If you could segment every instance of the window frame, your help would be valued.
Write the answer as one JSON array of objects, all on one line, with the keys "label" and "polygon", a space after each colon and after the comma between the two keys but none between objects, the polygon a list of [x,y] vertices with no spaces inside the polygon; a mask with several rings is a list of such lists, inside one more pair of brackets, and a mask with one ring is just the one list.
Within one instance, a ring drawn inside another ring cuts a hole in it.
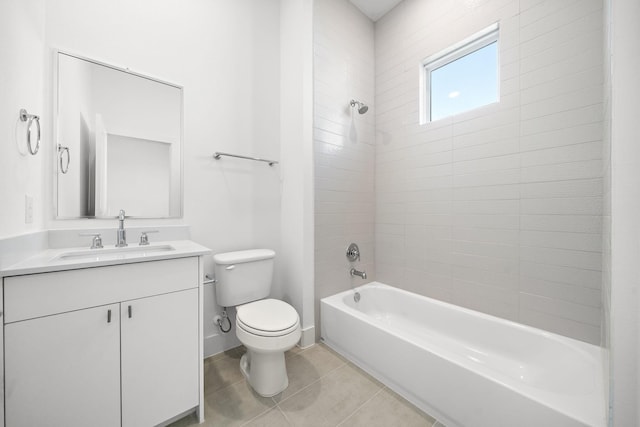
[{"label": "window frame", "polygon": [[[493,43],[497,43],[497,62],[496,66],[497,82],[497,104],[500,100],[500,55],[499,32],[499,23],[494,23],[488,27],[441,51],[422,60],[420,64],[420,124],[422,125],[433,122],[431,118],[432,101],[431,96],[431,72],[443,67],[461,58],[477,51]],[[494,104],[490,103],[444,117],[436,120],[437,121],[468,111],[487,105]]]}]

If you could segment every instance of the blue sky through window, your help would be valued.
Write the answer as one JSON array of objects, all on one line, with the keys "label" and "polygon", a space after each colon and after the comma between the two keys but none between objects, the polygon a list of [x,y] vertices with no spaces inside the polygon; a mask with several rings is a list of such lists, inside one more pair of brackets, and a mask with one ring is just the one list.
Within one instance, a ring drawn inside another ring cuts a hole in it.
[{"label": "blue sky through window", "polygon": [[431,122],[436,120],[498,101],[497,50],[497,41],[438,68],[430,72]]}]

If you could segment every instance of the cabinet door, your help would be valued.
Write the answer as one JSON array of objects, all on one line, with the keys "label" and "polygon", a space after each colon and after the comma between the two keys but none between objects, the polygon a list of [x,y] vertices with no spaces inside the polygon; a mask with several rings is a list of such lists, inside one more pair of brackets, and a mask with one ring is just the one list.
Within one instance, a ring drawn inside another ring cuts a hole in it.
[{"label": "cabinet door", "polygon": [[121,311],[122,427],[153,426],[197,406],[199,402],[198,305],[198,289],[182,291],[140,299],[121,303]]},{"label": "cabinet door", "polygon": [[6,426],[63,426],[68,427],[79,426],[120,426],[120,352],[119,303],[12,323],[5,326],[5,398]]}]

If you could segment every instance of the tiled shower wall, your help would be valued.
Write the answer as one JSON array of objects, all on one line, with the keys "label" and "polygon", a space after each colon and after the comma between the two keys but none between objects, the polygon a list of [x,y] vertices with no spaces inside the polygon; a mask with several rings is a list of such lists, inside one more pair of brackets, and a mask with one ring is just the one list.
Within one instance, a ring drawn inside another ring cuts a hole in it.
[{"label": "tiled shower wall", "polygon": [[[346,0],[323,0],[314,2],[314,134],[315,198],[315,298],[316,332],[320,332],[319,299],[364,283],[363,279],[350,277],[349,270],[352,265],[360,270],[366,270],[368,281],[374,278],[374,222],[375,206],[374,179],[375,154],[374,63],[374,24]],[[349,263],[344,254],[350,242],[357,242],[361,251],[361,262]],[[368,113],[360,115],[348,105],[353,98],[369,105]]]},{"label": "tiled shower wall", "polygon": [[[593,343],[600,343],[603,185],[602,139],[603,129],[603,18],[601,0],[497,0],[471,1],[405,0],[375,25],[376,151],[375,260],[377,279],[388,284]],[[422,60],[496,22],[500,23],[500,103],[425,125],[419,125],[419,65]],[[322,169],[322,157],[318,162],[318,201],[327,196],[330,179]],[[329,241],[338,224],[321,224],[330,214],[319,211],[316,220],[320,220],[319,237]],[[318,128],[317,148],[330,147],[319,139],[329,132]],[[324,89],[317,92],[318,115],[325,96]],[[374,67],[359,58],[351,62],[357,67]],[[350,169],[339,176],[356,173]]]}]

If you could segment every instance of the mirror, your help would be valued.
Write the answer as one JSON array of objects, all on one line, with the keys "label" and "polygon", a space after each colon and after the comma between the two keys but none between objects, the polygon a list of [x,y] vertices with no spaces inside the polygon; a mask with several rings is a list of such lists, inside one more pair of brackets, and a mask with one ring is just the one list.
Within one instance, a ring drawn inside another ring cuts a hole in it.
[{"label": "mirror", "polygon": [[183,96],[181,87],[99,62],[62,52],[57,52],[56,135],[57,193],[56,218],[115,218],[121,208],[126,211],[127,216],[147,218],[173,218],[182,216],[182,104]]}]

